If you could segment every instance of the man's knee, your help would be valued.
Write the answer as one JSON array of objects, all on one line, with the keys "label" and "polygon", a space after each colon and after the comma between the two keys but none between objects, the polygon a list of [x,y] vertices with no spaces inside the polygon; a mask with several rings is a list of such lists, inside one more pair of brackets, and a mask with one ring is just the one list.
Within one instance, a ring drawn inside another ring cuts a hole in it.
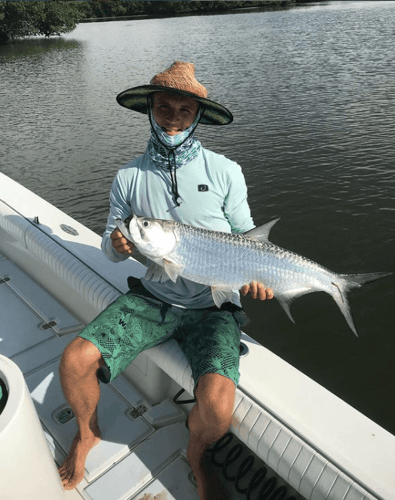
[{"label": "man's knee", "polygon": [[199,410],[201,417],[207,425],[217,428],[220,431],[226,432],[229,428],[234,408],[235,392],[236,387],[232,380],[217,374],[207,374],[200,378],[196,392],[196,397]]},{"label": "man's knee", "polygon": [[61,375],[66,371],[72,370],[75,373],[82,375],[86,372],[90,372],[92,370],[97,370],[104,362],[102,355],[96,346],[91,342],[80,337],[76,337],[66,348],[62,356],[60,368]]}]

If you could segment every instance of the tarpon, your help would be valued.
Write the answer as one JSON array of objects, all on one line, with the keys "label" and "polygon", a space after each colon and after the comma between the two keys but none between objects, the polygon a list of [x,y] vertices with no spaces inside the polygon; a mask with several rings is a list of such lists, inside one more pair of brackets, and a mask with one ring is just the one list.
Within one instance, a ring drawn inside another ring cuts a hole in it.
[{"label": "tarpon", "polygon": [[293,323],[290,307],[294,299],[308,293],[322,291],[331,295],[337,304],[354,334],[358,336],[347,298],[347,292],[364,284],[392,274],[383,272],[360,274],[337,274],[311,260],[273,244],[268,239],[270,230],[279,219],[274,220],[260,227],[243,234],[234,234],[209,230],[195,227],[178,222],[137,216],[133,214],[124,221],[117,219],[116,224],[121,233],[136,246],[139,251],[151,261],[145,276],[148,280],[164,282],[169,279],[175,282],[178,276],[211,287],[214,302],[218,308],[226,301],[232,301],[235,291],[254,281],[261,282],[268,288],[272,289],[275,296]]}]

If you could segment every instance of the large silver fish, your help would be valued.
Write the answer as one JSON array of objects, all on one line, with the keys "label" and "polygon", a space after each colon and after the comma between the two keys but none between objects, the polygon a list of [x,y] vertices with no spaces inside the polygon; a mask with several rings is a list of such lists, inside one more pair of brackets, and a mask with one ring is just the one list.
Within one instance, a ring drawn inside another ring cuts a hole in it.
[{"label": "large silver fish", "polygon": [[392,274],[383,272],[363,274],[337,274],[306,258],[272,244],[268,239],[270,230],[279,218],[242,235],[220,232],[198,228],[177,222],[132,215],[124,221],[117,219],[116,224],[123,235],[135,245],[142,254],[152,261],[144,277],[153,281],[175,280],[180,276],[201,284],[211,286],[214,303],[219,307],[226,301],[231,301],[235,290],[239,290],[246,284],[257,281],[272,289],[275,297],[280,303],[289,317],[293,321],[290,309],[291,302],[298,297],[311,292],[323,291],[331,295],[339,307],[352,331],[358,336],[346,295],[349,290],[359,287],[363,284]]}]

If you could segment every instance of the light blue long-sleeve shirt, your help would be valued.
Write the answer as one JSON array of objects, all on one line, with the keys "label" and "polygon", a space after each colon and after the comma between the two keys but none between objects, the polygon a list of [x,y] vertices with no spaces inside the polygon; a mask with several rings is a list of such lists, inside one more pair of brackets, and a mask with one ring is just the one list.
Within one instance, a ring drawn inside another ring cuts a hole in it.
[{"label": "light blue long-sleeve shirt", "polygon": [[[129,256],[116,252],[109,237],[116,227],[114,222],[116,218],[124,219],[132,213],[142,216],[179,221],[194,226],[218,231],[243,233],[255,227],[253,222],[247,200],[247,188],[243,174],[239,165],[223,156],[210,151],[202,147],[196,159],[177,169],[177,179],[181,205],[176,206],[172,192],[172,183],[169,171],[156,166],[150,159],[147,153],[131,161],[119,170],[112,185],[110,197],[110,212],[102,242],[102,249],[109,259],[114,262],[126,260]],[[144,287],[161,300],[165,302],[190,308],[210,307],[214,305],[210,287],[179,277],[176,283],[169,280],[164,283],[142,280]]]}]

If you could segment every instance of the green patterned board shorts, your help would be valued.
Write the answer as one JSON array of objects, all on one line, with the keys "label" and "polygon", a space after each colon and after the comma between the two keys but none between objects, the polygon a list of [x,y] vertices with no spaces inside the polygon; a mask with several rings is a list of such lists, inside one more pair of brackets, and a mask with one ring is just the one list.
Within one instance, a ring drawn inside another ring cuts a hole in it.
[{"label": "green patterned board shorts", "polygon": [[237,386],[239,379],[239,361],[240,329],[246,318],[244,311],[230,303],[224,304],[220,310],[216,307],[201,309],[185,309],[162,302],[145,289],[139,280],[135,280],[129,292],[117,299],[101,313],[81,332],[79,336],[93,343],[100,351],[105,362],[98,373],[99,379],[105,383],[112,381],[135,359],[140,352],[158,345],[170,339],[176,339],[191,366],[196,388],[200,376],[210,373],[216,373],[231,379]]}]

